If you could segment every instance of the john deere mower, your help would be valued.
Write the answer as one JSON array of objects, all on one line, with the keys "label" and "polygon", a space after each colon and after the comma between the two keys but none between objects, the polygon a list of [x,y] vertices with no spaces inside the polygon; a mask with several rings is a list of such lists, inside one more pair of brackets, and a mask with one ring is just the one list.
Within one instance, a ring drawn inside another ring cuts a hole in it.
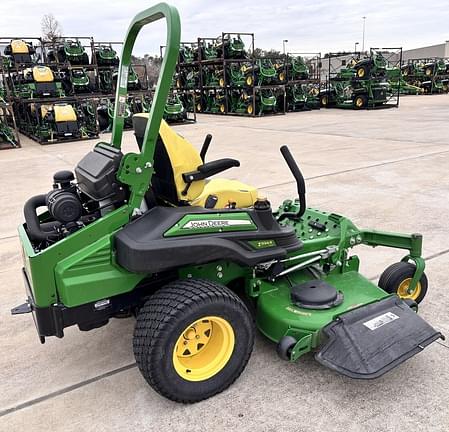
[{"label": "john deere mower", "polygon": [[217,44],[218,49],[224,51],[224,58],[232,58],[243,59],[249,57],[245,49],[245,45],[242,39],[240,34],[225,33],[223,37],[219,38]]},{"label": "john deere mower", "polygon": [[229,103],[230,105],[230,112],[239,114],[244,115],[253,115],[254,111],[254,107],[253,98],[252,94],[245,89],[232,89],[230,93]]},{"label": "john deere mower", "polygon": [[[138,367],[146,381],[163,396],[184,403],[199,401],[224,390],[236,380],[245,368],[253,348],[254,325],[275,344],[280,357],[292,362],[311,351],[321,364],[350,377],[364,379],[377,378],[421,351],[442,335],[415,313],[427,290],[421,236],[360,229],[344,216],[307,207],[304,179],[290,151],[284,146],[280,151],[298,184],[298,199],[287,199],[275,212],[255,188],[235,180],[205,179],[241,164],[233,158],[205,161],[212,136],[208,134],[200,153],[185,139],[172,130],[162,119],[179,50],[180,24],[177,9],[162,3],[138,14],[129,27],[121,59],[119,85],[117,89],[111,143],[101,142],[78,163],[74,171],[60,171],[54,174],[52,191],[29,198],[24,207],[25,222],[19,228],[24,260],[24,272],[28,301],[12,310],[14,314],[32,312],[41,342],[51,336],[63,337],[65,328],[74,325],[85,331],[107,324],[110,318],[136,314],[133,348]],[[126,75],[136,37],[142,26],[166,17],[168,38],[160,75],[150,113],[134,116],[134,125],[140,152],[123,154],[121,148],[127,90]],[[351,250],[360,245],[391,247],[404,250],[404,259],[386,269],[377,285],[359,273],[359,260]]]},{"label": "john deere mower", "polygon": [[182,101],[180,97],[177,93],[171,93],[168,97],[164,109],[164,113],[163,117],[168,123],[175,122],[181,122],[187,119],[187,113],[185,109]]},{"label": "john deere mower", "polygon": [[[275,84],[279,83],[280,77],[280,71],[279,73],[275,62],[269,58],[260,58],[256,59],[253,65],[245,69],[245,73],[247,77],[246,80],[247,85],[266,86],[266,85]],[[281,76],[285,81],[285,73]]]},{"label": "john deere mower", "polygon": [[6,45],[4,51],[4,55],[9,59],[9,63],[12,65],[30,64],[35,61],[34,56],[36,54],[36,50],[31,42],[27,42],[23,40],[11,40],[10,44]]},{"label": "john deere mower", "polygon": [[35,98],[58,97],[64,97],[65,95],[62,84],[55,76],[53,72],[49,67],[39,65],[31,68],[27,68],[12,75],[11,77],[13,92],[16,97],[27,99]]},{"label": "john deere mower", "polygon": [[[128,90],[140,90],[142,87],[139,77],[134,68],[133,65],[130,65],[127,74],[127,86]],[[113,73],[113,82],[114,88],[117,86],[118,72],[116,69]]]},{"label": "john deere mower", "polygon": [[387,61],[381,53],[377,51],[373,51],[370,56],[362,59],[357,62],[351,66],[355,71],[357,78],[363,79],[378,78],[384,77],[386,72],[387,65]]},{"label": "john deere mower", "polygon": [[101,44],[97,46],[96,45],[94,53],[97,66],[119,66],[119,59],[117,55],[117,52],[113,49],[111,44],[107,45],[105,44]]},{"label": "john deere mower", "polygon": [[96,86],[94,77],[89,75],[85,69],[80,67],[71,68],[64,71],[64,82],[65,92],[68,94],[75,94],[93,92],[96,90]]},{"label": "john deere mower", "polygon": [[36,104],[21,104],[21,113],[19,119],[19,124],[22,131],[42,143],[49,143],[64,140],[71,140],[81,138],[79,119],[78,120],[77,112],[72,104],[63,103],[55,104]]},{"label": "john deere mower", "polygon": [[186,43],[182,43],[179,50],[179,61],[181,64],[188,63],[192,63],[198,59],[198,48],[196,44]]},{"label": "john deere mower", "polygon": [[211,89],[205,91],[200,106],[200,102],[197,102],[196,108],[197,112],[216,113],[222,114],[226,113],[226,97],[225,90],[221,88]]},{"label": "john deere mower", "polygon": [[291,56],[289,55],[287,59],[286,66],[288,79],[291,81],[308,79],[310,74],[308,65],[306,63],[305,59],[301,56]]},{"label": "john deere mower", "polygon": [[214,60],[222,57],[222,49],[217,46],[217,42],[215,39],[214,41],[204,42],[200,45],[201,59],[204,60]]},{"label": "john deere mower", "polygon": [[[111,132],[113,124],[114,112],[114,100],[109,98],[101,98],[97,106],[97,115],[99,127],[100,132]],[[129,102],[129,98],[127,98],[123,109],[124,109],[123,117],[124,119],[124,127],[127,128],[131,127],[132,123],[132,113],[131,108]]]},{"label": "john deere mower", "polygon": [[308,83],[298,84],[300,83],[297,83],[286,86],[287,108],[288,111],[299,111],[308,110],[320,107],[320,101],[319,96],[320,92],[318,84]]},{"label": "john deere mower", "polygon": [[79,39],[71,40],[72,39],[67,39],[58,43],[49,51],[47,56],[49,62],[56,63],[65,63],[67,62],[72,65],[89,65],[89,59],[88,55],[85,51],[84,47]]},{"label": "john deere mower", "polygon": [[222,88],[227,84],[228,84],[234,87],[252,86],[254,82],[253,75],[251,69],[249,65],[245,63],[244,64],[231,62],[226,65],[226,81],[224,76],[220,77],[219,84]]},{"label": "john deere mower", "polygon": [[386,103],[391,92],[390,84],[382,79],[350,79],[339,77],[334,77],[329,80],[326,87],[320,91],[320,107],[352,108],[357,110],[372,107],[380,106]]}]

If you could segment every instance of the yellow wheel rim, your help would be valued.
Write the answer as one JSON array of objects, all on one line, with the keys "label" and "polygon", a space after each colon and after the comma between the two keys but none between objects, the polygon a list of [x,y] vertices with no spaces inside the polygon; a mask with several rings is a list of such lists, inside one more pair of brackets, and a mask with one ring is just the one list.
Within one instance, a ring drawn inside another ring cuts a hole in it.
[{"label": "yellow wheel rim", "polygon": [[197,105],[197,111],[200,112],[202,107],[201,108],[201,104],[199,102]]},{"label": "yellow wheel rim", "polygon": [[357,107],[359,108],[363,106],[364,103],[363,98],[359,97],[357,97],[356,99],[356,103],[355,101]]},{"label": "yellow wheel rim", "polygon": [[202,381],[211,378],[223,369],[228,362],[233,352],[235,343],[235,338],[233,329],[229,322],[222,318],[215,316],[206,316],[194,322],[183,330],[176,343],[173,352],[173,364],[176,371],[182,378],[188,381]]},{"label": "yellow wheel rim", "polygon": [[323,98],[322,96],[321,103],[323,106],[327,106],[328,100],[327,96],[324,96]]},{"label": "yellow wheel rim", "polygon": [[365,75],[365,69],[363,68],[361,68],[357,70],[357,74],[359,78],[363,78]]},{"label": "yellow wheel rim", "polygon": [[226,105],[222,104],[220,106],[220,112],[223,113],[225,112],[225,106]]},{"label": "yellow wheel rim", "polygon": [[421,293],[422,287],[421,289],[421,284],[419,281],[412,293],[408,293],[408,291],[412,278],[407,278],[401,282],[397,290],[397,294],[400,298],[405,299],[410,299],[414,300],[418,299]]},{"label": "yellow wheel rim", "polygon": [[247,108],[247,112],[248,114],[252,114],[253,113],[253,109],[252,105],[249,105]]},{"label": "yellow wheel rim", "polygon": [[253,84],[253,78],[252,76],[248,76],[246,79],[246,83],[249,87],[250,86]]},{"label": "yellow wheel rim", "polygon": [[223,86],[225,85],[224,78],[220,78],[219,80],[219,84],[221,87],[225,87]]},{"label": "yellow wheel rim", "polygon": [[432,75],[432,70],[429,68],[427,68],[425,72],[425,75],[428,76]]},{"label": "yellow wheel rim", "polygon": [[179,89],[181,87],[181,83],[179,79],[177,80],[176,81],[176,85]]},{"label": "yellow wheel rim", "polygon": [[285,75],[282,71],[279,75],[279,79],[280,81],[284,81],[285,79]]}]

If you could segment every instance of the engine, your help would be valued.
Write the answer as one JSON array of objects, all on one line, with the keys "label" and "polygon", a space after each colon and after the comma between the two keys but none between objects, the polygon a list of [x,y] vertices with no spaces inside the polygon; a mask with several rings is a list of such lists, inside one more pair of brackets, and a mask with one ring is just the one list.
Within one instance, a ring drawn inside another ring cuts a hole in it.
[{"label": "engine", "polygon": [[[74,173],[70,171],[59,171],[53,175],[53,189],[46,194],[34,196],[25,203],[24,211],[27,234],[36,250],[41,250],[81,229],[107,213],[123,205],[128,196],[128,189],[116,179],[122,156],[120,151],[106,144],[100,143],[78,163]],[[38,216],[36,211],[40,207],[46,207],[48,211]]]}]

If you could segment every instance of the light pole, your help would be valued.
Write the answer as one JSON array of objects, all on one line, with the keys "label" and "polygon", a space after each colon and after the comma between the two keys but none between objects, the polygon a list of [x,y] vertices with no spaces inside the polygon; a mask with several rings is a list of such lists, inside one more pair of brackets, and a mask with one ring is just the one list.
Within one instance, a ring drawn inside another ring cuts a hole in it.
[{"label": "light pole", "polygon": [[357,53],[357,47],[359,44],[359,42],[355,42],[355,46],[354,53]]},{"label": "light pole", "polygon": [[362,52],[364,52],[365,38],[365,28],[366,16],[361,17],[363,18],[363,35],[362,48]]},{"label": "light pole", "polygon": [[285,57],[286,52],[285,48],[285,44],[289,42],[287,41],[289,40],[285,39],[283,41],[283,53]]}]

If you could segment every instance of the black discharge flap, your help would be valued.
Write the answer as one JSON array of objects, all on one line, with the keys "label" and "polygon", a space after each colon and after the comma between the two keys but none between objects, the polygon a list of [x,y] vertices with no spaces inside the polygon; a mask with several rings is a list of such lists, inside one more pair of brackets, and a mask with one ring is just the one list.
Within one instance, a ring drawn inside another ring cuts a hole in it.
[{"label": "black discharge flap", "polygon": [[429,344],[443,336],[425,321],[402,300],[395,296],[392,296],[375,303],[347,312],[323,328],[324,335],[328,338],[321,349],[315,356],[316,360],[325,366],[351,378],[364,379],[373,379],[379,377],[421,351]]}]

